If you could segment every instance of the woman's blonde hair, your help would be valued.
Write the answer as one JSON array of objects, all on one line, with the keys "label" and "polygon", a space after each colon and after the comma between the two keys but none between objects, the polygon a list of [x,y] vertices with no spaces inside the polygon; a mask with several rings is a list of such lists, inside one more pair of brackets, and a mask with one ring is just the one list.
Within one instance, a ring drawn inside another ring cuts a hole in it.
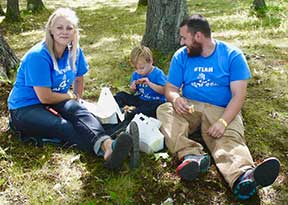
[{"label": "woman's blonde hair", "polygon": [[54,69],[59,71],[58,65],[56,59],[53,48],[54,46],[54,41],[53,37],[51,33],[51,30],[54,25],[58,17],[63,17],[73,25],[74,31],[74,37],[72,41],[68,46],[69,51],[69,55],[68,59],[70,64],[72,60],[72,67],[75,72],[76,70],[76,63],[77,51],[79,47],[79,38],[80,38],[79,34],[79,30],[78,26],[79,20],[75,12],[72,10],[68,8],[59,8],[53,12],[49,18],[47,23],[46,26],[46,32],[45,41],[48,49],[52,57],[54,68]]},{"label": "woman's blonde hair", "polygon": [[141,45],[138,46],[132,49],[130,56],[131,63],[134,65],[136,65],[139,58],[145,59],[144,60],[148,63],[149,63],[153,62],[153,58],[151,50],[148,47]]}]

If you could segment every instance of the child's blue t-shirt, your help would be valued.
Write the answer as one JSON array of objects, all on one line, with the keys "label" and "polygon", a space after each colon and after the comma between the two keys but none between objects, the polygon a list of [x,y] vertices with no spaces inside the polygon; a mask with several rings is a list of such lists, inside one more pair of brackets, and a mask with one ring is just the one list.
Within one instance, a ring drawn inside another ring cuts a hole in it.
[{"label": "child's blue t-shirt", "polygon": [[230,87],[230,83],[233,81],[249,79],[251,76],[249,67],[243,54],[238,48],[223,42],[216,40],[216,46],[214,51],[210,56],[206,57],[201,56],[197,57],[188,57],[187,48],[185,47],[180,48],[173,56],[170,67],[168,77],[168,82],[179,88],[182,88],[183,96],[189,99],[207,103],[223,107],[226,107],[232,97]]},{"label": "child's blue t-shirt", "polygon": [[35,92],[33,88],[34,86],[47,87],[51,88],[53,92],[67,93],[69,88],[70,88],[76,77],[85,75],[84,74],[88,71],[89,67],[82,51],[83,50],[79,48],[77,52],[76,65],[76,71],[73,70],[72,65],[72,61],[69,57],[69,53],[68,49],[65,50],[63,56],[57,60],[59,70],[55,70],[53,64],[52,58],[44,41],[42,41],[31,48],[23,58],[18,70],[15,83],[11,92],[8,99],[8,107],[10,110],[41,103]]},{"label": "child's blue t-shirt", "polygon": [[[158,100],[162,102],[165,102],[166,100],[165,96],[155,91],[145,84],[137,84],[136,87],[136,91],[135,95],[139,97],[141,99],[147,101],[151,101]],[[165,86],[166,84],[167,78],[163,71],[160,69],[154,66],[152,70],[149,74],[144,76],[139,74],[135,71],[133,72],[132,76],[131,83],[136,80],[147,77],[149,80],[151,82],[158,85]]]}]

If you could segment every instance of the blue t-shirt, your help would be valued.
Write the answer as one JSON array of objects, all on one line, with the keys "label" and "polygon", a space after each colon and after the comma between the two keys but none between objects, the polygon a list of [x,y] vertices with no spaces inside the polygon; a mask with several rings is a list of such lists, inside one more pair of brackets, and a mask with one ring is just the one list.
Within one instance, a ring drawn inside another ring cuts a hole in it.
[{"label": "blue t-shirt", "polygon": [[[165,96],[155,91],[145,84],[137,84],[136,87],[136,91],[135,95],[139,97],[141,99],[147,101],[151,101],[158,100],[162,102],[165,102],[166,100]],[[135,71],[133,72],[132,76],[131,83],[136,80],[147,77],[149,80],[151,82],[158,85],[165,86],[167,79],[167,78],[163,71],[160,69],[154,66],[152,71],[147,75],[144,76],[139,74]]]},{"label": "blue t-shirt", "polygon": [[30,49],[23,58],[17,73],[16,80],[13,88],[9,96],[8,101],[8,107],[10,110],[41,103],[35,92],[33,88],[34,86],[47,87],[51,88],[53,92],[67,93],[72,84],[76,77],[85,75],[89,68],[84,55],[81,49],[78,49],[77,53],[76,64],[76,71],[73,70],[72,65],[72,61],[69,57],[69,53],[68,49],[65,50],[63,56],[57,60],[59,70],[55,70],[53,64],[52,58],[44,41],[42,41]]},{"label": "blue t-shirt", "polygon": [[170,67],[168,77],[168,82],[179,88],[182,86],[182,90],[183,96],[189,99],[207,103],[223,107],[226,107],[232,97],[230,87],[230,83],[233,81],[249,79],[251,76],[249,67],[243,54],[240,50],[233,46],[217,40],[215,50],[210,56],[206,57],[201,56],[197,57],[188,57],[187,48],[185,47],[180,48],[173,56]]}]

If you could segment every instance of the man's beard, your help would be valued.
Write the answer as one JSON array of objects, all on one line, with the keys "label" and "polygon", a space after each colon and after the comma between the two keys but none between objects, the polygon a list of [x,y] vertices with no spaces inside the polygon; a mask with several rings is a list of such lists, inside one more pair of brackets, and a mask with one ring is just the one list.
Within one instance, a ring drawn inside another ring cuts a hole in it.
[{"label": "man's beard", "polygon": [[198,43],[194,43],[194,45],[189,47],[187,45],[188,52],[188,56],[191,57],[196,57],[201,56],[203,50],[202,45]]}]

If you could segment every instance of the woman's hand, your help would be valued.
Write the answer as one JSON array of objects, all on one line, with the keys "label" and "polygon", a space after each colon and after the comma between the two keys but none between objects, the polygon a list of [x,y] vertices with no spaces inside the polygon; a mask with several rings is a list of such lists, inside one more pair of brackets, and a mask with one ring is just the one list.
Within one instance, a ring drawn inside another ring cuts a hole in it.
[{"label": "woman's hand", "polygon": [[79,98],[77,94],[72,91],[69,90],[67,94],[69,95],[70,99],[77,100],[79,100]]}]

